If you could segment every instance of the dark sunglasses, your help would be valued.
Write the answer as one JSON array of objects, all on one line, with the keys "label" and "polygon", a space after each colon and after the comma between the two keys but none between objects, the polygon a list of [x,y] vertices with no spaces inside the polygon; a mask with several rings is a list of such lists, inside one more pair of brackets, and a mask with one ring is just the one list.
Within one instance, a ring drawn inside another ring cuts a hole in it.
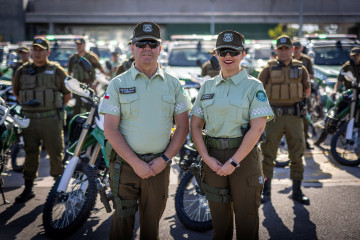
[{"label": "dark sunglasses", "polygon": [[146,45],[150,45],[148,46],[152,49],[154,49],[160,45],[161,44],[157,41],[139,41],[134,43],[136,47],[141,48],[146,48]]},{"label": "dark sunglasses", "polygon": [[218,55],[222,57],[226,57],[227,53],[229,53],[231,57],[238,56],[241,52],[240,50],[226,49],[221,49],[217,50]]}]

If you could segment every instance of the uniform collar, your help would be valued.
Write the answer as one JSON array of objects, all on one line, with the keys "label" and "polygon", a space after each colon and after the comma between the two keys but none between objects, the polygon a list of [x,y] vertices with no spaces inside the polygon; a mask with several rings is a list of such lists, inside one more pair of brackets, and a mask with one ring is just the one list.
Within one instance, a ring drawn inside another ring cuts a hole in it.
[{"label": "uniform collar", "polygon": [[242,69],[239,73],[233,76],[228,78],[229,79],[224,79],[222,76],[221,71],[220,73],[215,79],[216,86],[217,86],[223,81],[232,81],[234,85],[238,85],[241,81],[243,79],[247,77],[247,73],[245,69]]},{"label": "uniform collar", "polygon": [[[139,74],[144,74],[142,73],[136,69],[134,65],[135,64],[133,61],[131,68],[130,68],[132,79],[136,80]],[[164,71],[160,68],[159,63],[157,69],[157,70],[155,74],[152,77],[152,79],[157,76],[161,76],[159,77],[163,80],[165,79],[164,75]]]}]

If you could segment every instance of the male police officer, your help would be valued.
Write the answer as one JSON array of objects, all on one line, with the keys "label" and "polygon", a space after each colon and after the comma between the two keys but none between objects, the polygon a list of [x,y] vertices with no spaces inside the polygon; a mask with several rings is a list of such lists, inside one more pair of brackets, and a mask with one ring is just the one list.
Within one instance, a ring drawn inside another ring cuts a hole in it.
[{"label": "male police officer", "polygon": [[[111,153],[110,173],[113,196],[116,208],[111,226],[110,239],[132,239],[134,227],[135,214],[138,206],[140,217],[140,239],[158,239],[159,229],[159,222],[165,208],[168,195],[169,175],[171,159],[177,152],[183,143],[188,133],[188,112],[191,107],[190,100],[182,89],[179,80],[165,72],[159,67],[157,60],[161,50],[160,41],[160,29],[157,24],[149,22],[138,23],[134,29],[131,48],[135,61],[130,70],[113,79],[109,85],[100,112],[105,114],[105,120],[104,129],[106,137],[115,151]],[[177,128],[170,142],[170,135],[174,117]]]},{"label": "male police officer", "polygon": [[17,52],[20,57],[20,61],[17,62],[13,69],[12,77],[12,81],[14,79],[16,72],[19,68],[20,67],[24,64],[29,63],[30,63],[31,65],[32,61],[30,57],[31,56],[30,52],[30,48],[25,46],[24,46],[17,48]]},{"label": "male police officer", "polygon": [[40,159],[40,151],[41,143],[43,143],[50,158],[50,175],[55,178],[62,174],[62,154],[64,146],[63,143],[63,124],[64,108],[72,94],[65,88],[64,81],[67,75],[64,69],[56,62],[52,62],[48,61],[49,52],[49,42],[43,38],[36,38],[33,42],[33,49],[32,51],[33,63],[24,65],[18,69],[13,82],[13,92],[20,104],[22,104],[34,99],[40,102],[40,106],[37,107],[23,106],[22,111],[26,118],[30,118],[30,124],[28,128],[23,129],[24,139],[25,161],[23,175],[25,182],[25,188],[22,194],[15,199],[16,202],[24,202],[34,197],[33,184],[36,177]]},{"label": "male police officer", "polygon": [[[302,53],[304,47],[301,45],[300,41],[295,41],[293,42],[294,48],[293,58],[302,62],[306,69],[307,69],[309,76],[310,79],[314,79],[314,74],[313,65],[311,61],[310,57],[305,54]],[[306,149],[314,149],[308,142],[307,140],[309,136],[308,133],[309,125],[309,121],[306,119],[308,118],[303,118],[304,128],[305,139]],[[312,106],[309,104],[311,104],[310,101],[307,101],[308,108],[308,111],[310,111]]]},{"label": "male police officer", "polygon": [[293,181],[293,191],[292,198],[304,204],[309,204],[309,199],[304,196],[300,188],[304,169],[302,159],[305,147],[304,139],[303,122],[302,118],[304,112],[301,106],[304,97],[310,96],[310,87],[307,70],[300,61],[292,59],[293,45],[290,37],[283,35],[278,38],[276,43],[277,51],[277,60],[271,60],[259,75],[259,80],[263,81],[270,104],[275,114],[275,118],[267,123],[265,132],[267,139],[261,146],[263,153],[263,167],[264,175],[268,178],[265,182],[262,198],[263,203],[270,198],[271,183],[278,147],[281,139],[285,132],[291,164],[290,167],[290,177]]},{"label": "male police officer", "polygon": [[[68,74],[73,76],[73,77],[81,82],[88,84],[91,84],[92,88],[95,89],[94,81],[95,79],[95,68],[99,69],[101,73],[106,74],[99,61],[98,57],[95,53],[91,52],[87,52],[85,48],[86,44],[85,40],[83,37],[75,40],[77,51],[77,53],[70,56],[68,63]],[[81,109],[84,105],[87,111],[90,110],[90,106],[86,106],[81,100],[80,96],[74,95],[76,100],[76,104],[73,110],[73,115],[81,113]],[[82,68],[79,63],[81,57],[85,58],[91,63],[92,67],[91,72],[91,76],[86,72]]]},{"label": "male police officer", "polygon": [[[208,60],[201,66],[202,72],[201,70],[201,75],[202,77],[207,76],[213,77],[217,76],[220,72],[220,65],[215,68],[211,62],[212,61]],[[212,55],[213,61],[218,61],[215,56],[214,57],[215,51],[213,50],[208,52]]]},{"label": "male police officer", "polygon": [[[116,74],[116,76],[121,74],[126,71],[130,69],[134,61],[134,58],[132,54],[130,58],[123,61],[118,68]],[[131,46],[131,41],[127,44],[130,46]]]},{"label": "male police officer", "polygon": [[[350,53],[350,57],[351,59],[346,62],[345,63],[342,67],[339,75],[338,76],[338,80],[335,85],[334,87],[334,91],[332,95],[335,95],[342,85],[344,85],[346,89],[350,89],[352,84],[351,81],[350,81],[345,78],[345,74],[350,71],[353,75],[355,77],[360,77],[360,47],[353,47]],[[352,60],[353,64],[350,64]]]}]

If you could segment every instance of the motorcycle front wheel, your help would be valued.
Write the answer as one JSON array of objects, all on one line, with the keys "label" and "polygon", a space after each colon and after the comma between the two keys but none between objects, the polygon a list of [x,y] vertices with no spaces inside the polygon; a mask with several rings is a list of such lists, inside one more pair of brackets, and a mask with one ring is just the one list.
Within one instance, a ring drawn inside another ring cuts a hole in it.
[{"label": "motorcycle front wheel", "polygon": [[352,138],[350,142],[346,139],[346,132],[347,124],[344,124],[333,137],[331,141],[331,152],[333,157],[340,163],[344,165],[351,166],[355,166],[360,164],[360,129],[356,127],[354,127],[352,135]]},{"label": "motorcycle front wheel", "polygon": [[205,195],[200,194],[200,190],[197,183],[195,178],[192,173],[188,171],[181,180],[176,192],[175,199],[175,207],[177,216],[182,224],[187,228],[196,231],[201,232],[210,230],[213,228],[211,218],[210,210],[208,202]]},{"label": "motorcycle front wheel", "polygon": [[11,163],[13,171],[18,172],[22,172],[24,166],[25,158],[25,152],[21,143],[17,142],[10,146],[11,154]]},{"label": "motorcycle front wheel", "polygon": [[97,191],[95,178],[95,171],[88,165],[84,163],[80,163],[76,168],[71,178],[66,192],[62,193],[56,192],[61,179],[59,177],[51,189],[44,205],[43,212],[43,223],[46,234],[52,238],[64,238],[72,234],[80,228],[86,221],[90,215],[91,211],[94,207],[97,196]]}]

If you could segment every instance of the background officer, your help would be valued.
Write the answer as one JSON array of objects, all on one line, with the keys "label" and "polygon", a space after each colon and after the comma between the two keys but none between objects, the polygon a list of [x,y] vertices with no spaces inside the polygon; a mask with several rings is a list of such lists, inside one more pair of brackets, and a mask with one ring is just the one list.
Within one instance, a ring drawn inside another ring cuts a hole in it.
[{"label": "background officer", "polygon": [[[95,89],[95,68],[99,69],[102,74],[106,75],[104,70],[99,61],[98,57],[95,53],[91,52],[87,52],[85,48],[86,47],[86,43],[84,38],[79,38],[75,40],[77,51],[77,53],[70,56],[68,63],[68,74],[73,76],[76,79],[83,83],[90,84],[93,89]],[[82,107],[86,107],[86,111],[90,111],[90,106],[86,106],[81,100],[80,96],[74,94],[75,100],[76,98],[76,103],[73,110],[73,115],[79,114],[79,113],[83,112]],[[79,63],[81,57],[85,58],[92,64],[91,76],[86,72],[82,68]]]},{"label": "background officer", "polygon": [[[305,54],[302,53],[303,49],[303,47],[299,41],[294,41],[293,43],[294,49],[293,58],[302,62],[308,72],[310,80],[314,79],[314,74],[313,65],[311,61],[310,57]],[[307,139],[309,138],[308,132],[309,126],[310,125],[308,120],[306,119],[308,118],[303,118],[304,130],[306,149],[315,149],[308,143]],[[307,98],[307,106],[308,112],[312,111],[312,107],[310,102]]]},{"label": "background officer", "polygon": [[32,63],[30,51],[30,48],[25,46],[24,46],[17,48],[17,52],[20,57],[20,59],[16,64],[13,69],[12,78],[12,82],[15,76],[16,72],[20,66],[21,67],[24,64],[28,63]]},{"label": "background officer", "polygon": [[[157,60],[161,50],[160,41],[160,29],[157,24],[149,22],[138,23],[134,29],[131,48],[135,61],[130,70],[112,80],[108,87],[100,112],[105,114],[104,134],[115,151],[111,156],[110,171],[111,185],[116,208],[111,225],[110,239],[132,239],[134,228],[135,215],[138,205],[140,217],[140,239],[159,239],[159,221],[165,209],[168,193],[171,158],[175,155],[184,142],[189,130],[188,112],[191,107],[190,100],[183,90],[181,84],[178,79],[170,75],[159,67]],[[176,129],[170,142],[170,135],[173,124],[173,117],[176,124]]]},{"label": "background officer", "polygon": [[44,38],[36,38],[33,42],[33,48],[32,53],[33,63],[24,65],[18,69],[13,82],[13,92],[20,104],[22,104],[34,99],[40,102],[40,106],[36,107],[22,106],[22,112],[26,117],[31,119],[29,127],[23,129],[24,140],[25,160],[23,174],[25,181],[25,190],[14,200],[17,202],[24,202],[34,197],[33,187],[34,179],[36,178],[40,159],[40,149],[42,142],[50,158],[50,175],[55,178],[62,174],[62,159],[64,144],[63,137],[64,107],[71,97],[71,93],[65,88],[64,81],[67,75],[64,69],[56,62],[52,62],[48,61],[49,52],[49,42]]},{"label": "background officer", "polygon": [[[332,95],[336,96],[335,95],[336,93],[341,87],[343,84],[345,87],[345,89],[350,89],[352,84],[352,83],[345,78],[345,73],[349,71],[352,72],[352,73],[354,77],[358,76],[359,78],[360,74],[360,47],[353,47],[350,53],[350,57],[351,59],[346,62],[345,63],[342,67],[340,72],[338,76],[338,79],[334,87],[334,91]],[[351,61],[353,61],[354,65],[351,65]]]},{"label": "background officer", "polygon": [[110,61],[112,68],[109,73],[111,77],[111,79],[117,76],[116,74],[118,67],[120,64],[119,57],[119,53],[116,51],[115,51],[111,53],[111,61]]},{"label": "background officer", "polygon": [[[264,130],[267,116],[272,118],[273,114],[265,93],[262,83],[258,80],[248,75],[245,69],[240,69],[240,62],[245,57],[244,46],[244,37],[236,31],[225,31],[219,34],[216,44],[216,55],[222,68],[220,74],[214,78],[204,82],[200,90],[192,110],[191,127],[193,140],[202,158],[202,181],[201,186],[204,190],[209,203],[214,231],[213,239],[232,239],[233,233],[233,216],[235,212],[235,219],[237,239],[258,239],[259,222],[258,209],[261,203],[260,195],[263,185],[263,176],[260,158],[260,150],[255,146]],[[202,130],[205,123],[206,138],[203,138]],[[242,127],[248,131],[242,131]]]},{"label": "background officer", "polygon": [[[218,75],[220,71],[220,67],[218,68],[214,68],[214,67],[210,60],[207,60],[201,67],[202,71],[201,72],[201,76],[203,77],[207,76],[214,77]],[[209,52],[212,56],[213,57],[214,57],[215,51],[213,50]]]},{"label": "background officer", "polygon": [[[131,52],[131,56],[130,58],[123,61],[118,68],[116,74],[116,76],[121,74],[126,71],[130,69],[134,61],[134,58]],[[132,43],[130,40],[129,44],[131,47],[131,43]]]},{"label": "background officer", "polygon": [[302,117],[306,114],[302,109],[304,97],[309,97],[311,90],[307,71],[302,62],[292,59],[293,49],[293,45],[290,37],[283,35],[278,38],[276,43],[277,51],[277,60],[273,60],[269,61],[267,66],[259,74],[259,80],[263,82],[268,96],[270,104],[275,114],[275,118],[266,124],[266,141],[261,144],[263,155],[263,168],[264,174],[267,179],[264,185],[262,200],[264,202],[270,198],[271,183],[278,147],[281,139],[285,133],[289,153],[290,163],[290,177],[293,181],[293,189],[292,198],[304,204],[309,204],[309,199],[304,196],[300,188],[304,169],[302,159],[305,150],[303,123]]}]

